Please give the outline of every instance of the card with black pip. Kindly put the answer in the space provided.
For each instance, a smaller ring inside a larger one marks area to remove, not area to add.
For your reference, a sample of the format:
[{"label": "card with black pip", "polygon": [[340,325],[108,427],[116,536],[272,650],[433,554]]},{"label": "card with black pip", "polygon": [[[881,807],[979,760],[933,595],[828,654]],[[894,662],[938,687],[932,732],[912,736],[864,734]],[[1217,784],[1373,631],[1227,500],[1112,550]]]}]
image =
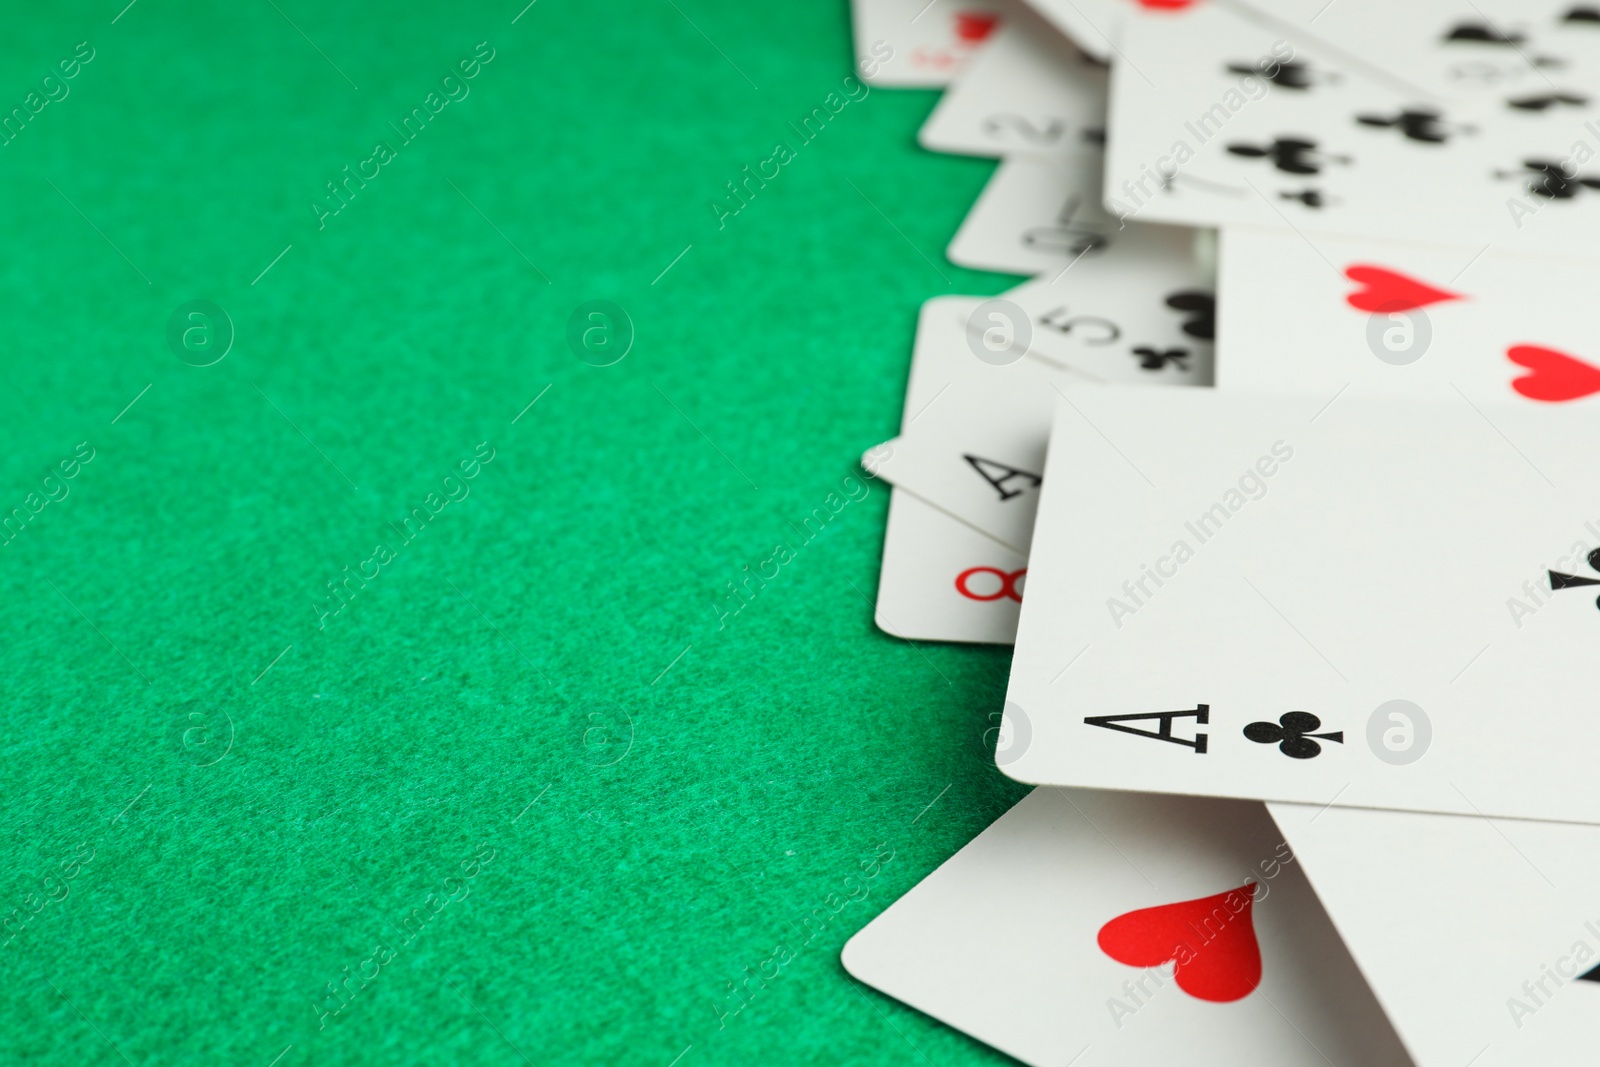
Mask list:
[{"label": "card with black pip", "polygon": [[1399,398],[1101,386],[1073,391],[1058,406],[1045,468],[1005,716],[1020,748],[1003,770],[1026,782],[1599,823],[1600,797],[1592,787],[1596,732],[1591,667],[1600,629],[1600,423],[1581,407]]},{"label": "card with black pip", "polygon": [[1105,193],[1107,210],[1126,220],[1178,222],[1190,225],[1254,224],[1310,233],[1329,232],[1595,258],[1600,249],[1600,102],[1552,68],[1539,81],[1539,99],[1462,106],[1420,98],[1352,57],[1282,24],[1249,18],[1224,4],[1199,3],[1172,10],[1149,10],[1129,19],[1118,62],[1113,64]]},{"label": "card with black pip", "polygon": [[1600,45],[1600,7],[1582,0],[1409,0],[1401,5],[1388,0],[1250,0],[1239,0],[1240,5],[1291,29],[1312,36],[1373,75],[1418,94],[1443,100],[1526,110],[1571,106],[1572,86],[1597,84],[1596,58]]}]

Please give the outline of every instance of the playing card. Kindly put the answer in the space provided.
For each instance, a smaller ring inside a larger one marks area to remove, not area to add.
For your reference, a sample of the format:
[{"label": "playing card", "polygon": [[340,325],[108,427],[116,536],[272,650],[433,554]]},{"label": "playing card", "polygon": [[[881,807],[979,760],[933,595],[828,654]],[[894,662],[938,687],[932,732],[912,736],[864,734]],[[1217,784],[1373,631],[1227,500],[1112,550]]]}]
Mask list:
[{"label": "playing card", "polygon": [[[1584,897],[1600,853],[1600,829],[1577,825],[1275,804],[1269,806],[1303,862],[1331,915],[1419,1065],[1544,1063],[1587,1047],[1591,1016],[1600,995],[1600,973],[1559,999],[1566,1011],[1544,1012],[1556,990],[1590,968],[1580,961],[1600,947],[1600,933],[1583,931],[1582,922],[1600,920]],[[1539,405],[1579,403],[1600,389],[1600,369],[1572,354],[1596,351],[1596,331],[1586,295],[1600,279],[1594,266],[1574,261],[1531,261],[1501,254],[1229,228],[1222,234],[1218,387],[1232,389],[1300,389],[1324,396],[1388,392],[1434,398]],[[1378,744],[1403,751],[1415,738],[1415,719],[1392,708],[1381,722]],[[1427,863],[1415,862],[1418,840],[1428,841]]]},{"label": "playing card", "polygon": [[1600,39],[1600,9],[1566,0],[1414,0],[1401,4],[1378,0],[1242,0],[1240,5],[1336,50],[1342,61],[1362,67],[1371,77],[1392,80],[1399,88],[1439,98],[1528,108],[1558,106],[1559,100],[1542,103],[1558,84],[1595,85],[1594,54]]},{"label": "playing card", "polygon": [[1103,155],[1097,150],[1047,158],[1025,155],[1007,157],[996,169],[946,250],[951,262],[971,268],[1021,274],[1056,273],[1083,257],[1107,251],[1129,232],[1101,208],[1099,193]]},{"label": "playing card", "polygon": [[873,474],[919,497],[1026,558],[1031,541],[1049,425],[1059,384],[1040,366],[1024,360],[1017,379],[997,383],[969,384],[929,405],[902,435],[868,452],[861,461]]},{"label": "playing card", "polygon": [[891,494],[874,619],[881,630],[894,636],[916,640],[1009,644],[1014,641],[1019,609],[1026,582],[1026,558],[902,489],[893,488]]},{"label": "playing card", "polygon": [[1104,143],[1107,68],[1090,60],[1028,10],[1020,10],[1007,17],[943,95],[918,134],[919,143],[933,151],[996,157],[1016,153],[1056,153],[1097,148]]},{"label": "playing card", "polygon": [[1594,258],[1600,245],[1600,177],[1587,162],[1600,152],[1600,113],[1588,97],[1542,108],[1452,109],[1421,103],[1349,65],[1313,40],[1249,19],[1220,4],[1207,3],[1176,10],[1145,12],[1129,19],[1113,74],[1105,191],[1107,208],[1119,217],[1200,225],[1251,224],[1316,233],[1339,233]]},{"label": "playing card", "polygon": [[[861,461],[874,475],[911,492],[1020,554],[1029,552],[1051,420],[1058,399],[1087,384],[1082,377],[1069,377],[1038,360],[1020,359],[1009,376],[966,381],[961,388],[948,390],[921,410],[900,436],[869,451]],[[1171,367],[1148,373],[1149,384],[1198,384],[1191,375],[1186,381]]]},{"label": "playing card", "polygon": [[[1088,251],[1077,259],[1000,295],[1020,312],[1017,334],[1024,337],[1029,358],[1076,371],[1095,381],[1146,384],[1210,385],[1213,379],[1213,344],[1216,314],[1214,232],[1167,226],[1127,223],[1108,246]],[[992,327],[996,308],[989,308],[983,321]]]},{"label": "playing card", "polygon": [[852,976],[1026,1063],[1049,1067],[1147,1064],[1375,1067],[1409,1062],[1282,839],[1259,803],[1038,788],[846,943],[841,961]]},{"label": "playing card", "polygon": [[1585,739],[1594,725],[1583,673],[1600,630],[1597,610],[1600,476],[1590,458],[1600,449],[1600,424],[1582,406],[1476,405],[1459,395],[1453,402],[1103,386],[1066,392],[1053,428],[1006,711],[1032,739],[1006,772],[1031,782],[1600,823]]},{"label": "playing card", "polygon": [[[895,636],[916,639],[1010,644],[1014,638],[1017,614],[1025,581],[1026,557],[911,493],[898,488],[892,491],[875,615],[879,628]],[[990,302],[974,297],[938,297],[925,302],[920,312],[901,426],[911,425],[950,396],[995,382],[1010,382],[1024,377],[1039,388],[1051,377],[1064,382],[1086,382],[1086,377],[1029,360],[1012,359],[1001,349],[986,347],[980,327],[989,327],[989,320],[977,313]],[[868,451],[864,461],[870,470],[890,461],[893,446]]]},{"label": "playing card", "polygon": [[1012,371],[1028,344],[1027,326],[1021,326],[1021,348],[1014,329],[1009,338],[983,336],[997,307],[992,299],[975,296],[938,296],[925,302],[917,316],[917,333],[906,377],[906,401],[901,411],[901,432],[935,401],[952,390],[958,393],[967,382],[1005,381],[1032,370],[1032,365]]},{"label": "playing card", "polygon": [[1592,890],[1600,876],[1600,827],[1274,803],[1268,807],[1418,1067],[1485,1067],[1582,1062],[1593,1052],[1595,1019],[1600,1010],[1600,912]]},{"label": "playing card", "polygon": [[[965,297],[937,297],[923,305],[906,393],[903,429],[909,435],[868,452],[862,462],[899,488],[893,493],[878,595],[878,623],[888,633],[916,639],[1010,643],[1014,637],[1037,491],[1024,472],[1040,468],[1056,389],[1106,380],[1205,385],[1210,376],[1210,261],[1192,230],[1132,225],[1120,249],[1077,265],[1053,284],[1047,278],[1026,284],[994,301]],[[1003,469],[1009,458],[1018,464],[1013,478]]]},{"label": "playing card", "polygon": [[1326,397],[1347,386],[1353,394],[1388,392],[1447,400],[1541,405],[1587,403],[1600,391],[1600,335],[1591,294],[1600,289],[1600,266],[1582,261],[1530,260],[1489,249],[1480,252],[1232,227],[1223,233],[1219,280],[1224,310],[1220,323],[1218,385],[1234,390],[1306,390]]},{"label": "playing card", "polygon": [[[969,297],[941,297],[926,301],[920,314],[902,421],[902,436],[866,451],[861,462],[874,475],[899,486],[898,472],[906,468],[899,445],[908,431],[927,425],[929,441],[948,433],[952,422],[971,410],[960,401],[976,391],[988,399],[986,407],[1005,409],[1028,404],[1049,391],[1052,381],[1073,385],[1089,381],[1084,375],[1026,357],[1027,319],[1015,305]],[[964,531],[961,540],[939,550],[933,558],[962,558],[981,547],[992,554],[995,548],[1020,559],[1023,551],[964,519],[939,502],[943,494],[936,492],[919,500],[932,505]],[[915,575],[930,573],[926,553],[891,561],[889,556],[913,540],[909,533],[885,540],[885,575],[893,566],[897,592]],[[937,589],[918,593],[921,604],[932,598],[946,600],[957,575],[937,578]],[[922,522],[912,506],[900,529],[935,530],[935,526]],[[905,614],[882,601],[885,586],[879,591],[888,632],[896,632],[893,616]],[[985,581],[969,586],[983,596],[992,592]],[[1014,635],[1014,615],[1008,622],[1008,635]],[[971,616],[968,604],[952,601]]]},{"label": "playing card", "polygon": [[945,0],[931,3],[926,0],[851,0],[853,31],[857,71],[870,85],[892,87],[938,87],[949,82],[996,29],[1007,12],[1014,10],[1014,0]]},{"label": "playing card", "polygon": [[1016,306],[999,298],[945,296],[928,299],[920,309],[902,413],[902,432],[913,425],[937,401],[950,394],[994,383],[1020,383],[1015,388],[1042,386],[1048,376],[1057,373],[1062,381],[1077,383],[1100,380],[1084,373],[1031,358],[1033,338],[1026,315]]},{"label": "playing card", "polygon": [[[1020,553],[1028,552],[1050,420],[1059,391],[1085,383],[1112,382],[1169,385],[1209,385],[1211,378],[1213,311],[1207,255],[1194,230],[1129,224],[1116,244],[1089,254],[1053,279],[1041,277],[988,302],[946,305],[954,316],[966,312],[960,333],[945,332],[945,343],[917,357],[915,400],[910,396],[901,436],[862,458],[870,470]],[[934,337],[926,311],[918,341],[925,329]],[[922,367],[951,367],[923,375]]]},{"label": "playing card", "polygon": [[1114,40],[1120,36],[1122,23],[1127,15],[1129,6],[1124,0],[1028,0],[1029,6],[1067,36],[1081,51],[1102,62],[1111,63],[1116,55]]},{"label": "playing card", "polygon": [[1056,159],[1015,156],[1003,160],[948,248],[951,261],[980,269],[1039,274],[1039,278],[1001,295],[1026,313],[1021,347],[1035,357],[1107,381],[1145,380],[1168,370],[1185,383],[1210,381],[1215,312],[1214,265],[1209,232],[1180,227],[1115,222],[1097,207],[1098,169],[1095,155],[1079,154]]},{"label": "playing card", "polygon": [[[1596,828],[1519,820],[1492,825],[1486,819],[1273,804],[1273,813],[1307,864],[1320,894],[1418,1064],[1542,1062],[1587,1047],[1593,1003],[1581,991],[1557,1001],[1553,992],[1588,970],[1600,935],[1582,929],[1582,922],[1600,920],[1570,889],[1590,884],[1600,841]],[[1572,263],[1540,265],[1573,284],[1552,287],[1542,271],[1514,258],[1486,254],[1460,278],[1472,292],[1437,296],[1421,279],[1429,273],[1453,279],[1466,264],[1452,251],[1318,241],[1316,252],[1297,237],[1227,232],[1219,290],[1241,294],[1237,320],[1224,316],[1219,342],[1225,353],[1235,341],[1240,358],[1225,362],[1227,387],[1305,387],[1445,395],[1449,390],[1534,404],[1571,402],[1594,392],[1600,371],[1563,353],[1593,342],[1593,325],[1578,298],[1594,268]],[[1401,711],[1383,731],[1401,748],[1411,724]],[[1427,309],[1457,303],[1464,312],[1435,329]],[[1519,326],[1537,329],[1560,345],[1518,344]],[[1412,861],[1417,840],[1429,841],[1427,864]],[[1544,1013],[1537,1027],[1523,1023],[1554,1002],[1567,1010]],[[1343,308],[1323,309],[1342,281]],[[1280,344],[1287,321],[1294,321],[1294,345]],[[1258,287],[1269,274],[1276,282],[1271,300]],[[1388,313],[1369,312],[1356,305],[1406,308]],[[1545,879],[1561,872],[1565,894]],[[1262,316],[1278,319],[1277,336]]]}]

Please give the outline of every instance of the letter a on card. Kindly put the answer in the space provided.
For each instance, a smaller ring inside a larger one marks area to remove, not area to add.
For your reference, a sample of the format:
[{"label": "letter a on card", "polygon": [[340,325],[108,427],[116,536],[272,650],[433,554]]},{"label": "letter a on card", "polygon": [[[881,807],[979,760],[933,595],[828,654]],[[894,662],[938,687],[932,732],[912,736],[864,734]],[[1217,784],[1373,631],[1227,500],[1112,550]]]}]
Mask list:
[{"label": "letter a on card", "polygon": [[[963,454],[963,459],[986,481],[998,492],[1001,500],[1008,500],[1021,495],[1026,489],[1037,488],[1042,482],[1041,476],[994,461],[968,454]],[[1020,488],[1008,488],[1007,483],[1014,480],[1022,480],[1025,484]]]},{"label": "letter a on card", "polygon": [[[1197,726],[1209,724],[1209,704],[1199,704],[1195,709],[1186,710],[1086,717],[1083,722],[1090,725],[1173,743],[1193,748],[1197,754],[1206,754],[1208,735],[1197,732],[1193,740],[1173,736],[1173,720],[1182,717],[1193,717]],[[1141,729],[1123,724],[1136,721],[1147,721],[1159,723],[1158,730]]]}]

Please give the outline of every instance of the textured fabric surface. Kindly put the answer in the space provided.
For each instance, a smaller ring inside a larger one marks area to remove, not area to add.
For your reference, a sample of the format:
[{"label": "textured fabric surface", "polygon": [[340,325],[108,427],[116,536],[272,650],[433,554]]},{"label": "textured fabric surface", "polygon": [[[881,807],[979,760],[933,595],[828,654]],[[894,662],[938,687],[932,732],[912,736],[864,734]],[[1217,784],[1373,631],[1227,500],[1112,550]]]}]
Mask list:
[{"label": "textured fabric surface", "polygon": [[[862,482],[854,458],[896,430],[917,305],[940,292],[998,292],[1012,280],[949,267],[941,253],[992,164],[925,154],[913,142],[935,94],[878,91],[845,104],[808,143],[794,129],[850,74],[844,0],[790,5],[701,0],[373,5],[65,0],[12,12],[0,65],[0,101],[16,112],[0,160],[8,319],[0,476],[5,730],[0,775],[5,882],[0,1063],[57,1064],[644,1063],[996,1063],[1001,1057],[848,979],[837,962],[843,941],[1022,795],[989,762],[1008,657],[1000,650],[912,646],[877,633],[871,621],[887,488]],[[591,299],[624,307],[636,335],[626,359],[596,368],[568,348],[568,316]],[[710,206],[782,141],[791,155],[737,214]],[[208,367],[228,329],[175,311],[209,300],[231,319],[231,349]],[[773,574],[736,613],[725,596],[747,568]]]}]

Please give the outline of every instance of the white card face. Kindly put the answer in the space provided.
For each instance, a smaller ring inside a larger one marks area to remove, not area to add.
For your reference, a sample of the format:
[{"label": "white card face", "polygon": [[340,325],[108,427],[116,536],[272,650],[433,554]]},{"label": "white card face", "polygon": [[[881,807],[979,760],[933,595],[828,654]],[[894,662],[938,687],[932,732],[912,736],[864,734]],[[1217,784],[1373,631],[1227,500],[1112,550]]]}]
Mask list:
[{"label": "white card face", "polygon": [[[942,418],[947,408],[970,409],[963,401],[974,392],[1003,395],[1011,412],[997,421],[1002,428],[1018,423],[1017,410],[1028,409],[1027,454],[1042,460],[1050,413],[1051,381],[1064,388],[1101,380],[1030,356],[997,366],[977,357],[974,348],[996,357],[983,343],[983,333],[999,324],[979,311],[988,302],[974,297],[938,297],[923,304],[906,392],[904,424],[918,427],[926,414],[930,433],[911,444],[917,453],[926,439],[930,456],[896,466],[895,444],[870,450],[864,460],[889,481],[904,473],[928,498],[897,487],[892,492],[878,595],[877,624],[886,632],[909,639],[1012,644],[1026,580],[1026,556],[1004,542],[1007,538],[1025,545],[1031,534],[1035,492],[996,515],[977,506],[978,522],[957,515],[963,499],[946,486],[947,449],[937,447],[942,423],[953,420],[958,445],[968,431],[981,431],[973,440],[995,452],[993,439],[982,435],[989,425]],[[1088,335],[1061,305],[1062,292],[1043,283],[1030,283],[1038,294],[1039,315],[1067,328],[1055,337],[1058,352],[1097,366],[1105,357],[1094,347],[1086,357],[1063,348]],[[976,503],[986,505],[983,495],[994,490],[958,455],[958,473],[981,487]],[[1175,363],[1137,373],[1154,381],[1173,381],[1184,372]],[[1169,264],[1191,259],[1189,245],[1177,239],[1163,261]],[[1143,227],[1175,239],[1185,231],[1165,227]],[[981,532],[985,523],[998,530],[1002,538]],[[1177,285],[1195,280],[1185,275],[1174,280]]]},{"label": "white card face", "polygon": [[947,250],[951,261],[978,269],[1037,274],[1037,278],[1002,295],[1029,315],[1025,344],[1031,355],[1104,381],[1144,381],[1167,370],[1185,383],[1210,383],[1215,310],[1214,265],[1208,246],[1210,232],[1181,227],[1116,222],[1098,208],[1098,157],[1088,153],[1053,159],[1017,156],[1002,161]]},{"label": "white card face", "polygon": [[1029,358],[1078,372],[1098,382],[1137,384],[1210,385],[1213,379],[1213,343],[1216,305],[1214,255],[1210,252],[1211,232],[1179,227],[1127,223],[1111,244],[1008,291],[999,298],[1014,304],[1027,319],[1026,341]]},{"label": "white card face", "polygon": [[[1028,338],[1026,325],[1012,327],[1011,318],[1022,324],[1023,314],[984,297],[944,296],[927,300],[920,310],[902,417],[902,432],[936,402],[971,387],[1006,387],[1008,383],[1026,383],[1021,387],[1043,384],[1047,376],[1058,371],[1062,381],[1079,383],[1098,380],[1080,372],[1023,357]],[[1002,345],[1008,340],[1018,350],[1010,351],[985,344]]]},{"label": "white card face", "polygon": [[[1030,361],[1066,374],[1070,381],[1119,382],[1157,386],[1210,386],[1213,369],[1213,335],[1216,330],[1216,270],[1209,231],[1177,226],[1143,226],[1130,221],[1114,244],[1094,250],[1050,275],[1044,275],[990,299],[949,296],[925,302],[917,330],[917,349],[906,399],[906,420],[912,419],[943,388],[965,375],[993,382],[1019,378],[1009,367]],[[933,307],[950,310],[946,318],[930,318]]]},{"label": "white card face", "polygon": [[1580,261],[1533,261],[1489,251],[1395,244],[1230,227],[1223,235],[1218,288],[1223,295],[1218,348],[1226,354],[1216,370],[1219,388],[1267,391],[1309,391],[1326,397],[1347,386],[1351,394],[1391,393],[1454,401],[1459,393],[1478,403],[1511,403],[1540,406],[1600,403],[1600,322],[1594,314],[1594,293],[1600,290],[1600,266]]},{"label": "white card face", "polygon": [[[1269,806],[1417,1063],[1486,1067],[1579,1057],[1590,1049],[1600,984],[1578,981],[1558,999],[1566,1010],[1544,1011],[1558,990],[1600,960],[1600,924],[1587,890],[1600,878],[1600,828],[1555,823],[1277,804]],[[1484,252],[1230,229],[1221,236],[1218,388],[1304,390],[1322,396],[1385,393],[1451,399],[1455,388],[1476,403],[1581,404],[1600,387],[1600,371],[1579,358],[1600,349],[1588,295],[1600,284],[1600,270],[1578,262],[1540,263]],[[1408,725],[1402,717],[1382,725],[1397,748],[1405,743]],[[1427,863],[1416,862],[1418,841],[1427,841]],[[1524,992],[1520,981],[1545,983]]]},{"label": "white card face", "polygon": [[1016,153],[1052,154],[1101,148],[1105,133],[1107,70],[1093,62],[1029,12],[1020,11],[1005,21],[946,91],[918,134],[919,143],[932,151],[998,157]]},{"label": "white card face", "polygon": [[[876,622],[886,633],[911,639],[1011,644],[1025,581],[1026,557],[911,493],[897,489],[892,492],[877,601]],[[1041,385],[1050,375],[1064,382],[1085,382],[1084,376],[1022,359],[1021,366],[995,365],[977,357],[969,340],[969,322],[986,302],[983,298],[949,296],[930,299],[921,308],[902,423],[910,426],[929,408],[971,388],[1024,375]],[[873,470],[888,462],[893,449],[869,449],[865,460]],[[994,356],[978,342],[978,350]]]},{"label": "white card face", "polygon": [[1496,105],[1512,100],[1528,102],[1549,95],[1557,84],[1594,85],[1594,52],[1600,44],[1600,25],[1592,5],[1560,0],[1412,0],[1399,5],[1388,0],[1342,0],[1336,5],[1320,0],[1247,0],[1243,5],[1336,49],[1345,61],[1366,65],[1367,71],[1441,99]]},{"label": "white card face", "polygon": [[1600,153],[1600,112],[1588,93],[1541,110],[1509,108],[1432,109],[1334,57],[1317,43],[1211,2],[1180,10],[1148,11],[1130,19],[1113,75],[1105,193],[1107,208],[1122,217],[1200,225],[1241,224],[1441,243],[1593,258],[1600,247],[1600,176],[1588,162]]},{"label": "white card face", "polygon": [[[1024,560],[1026,539],[1006,538],[1017,527],[1008,514],[1000,524],[969,519],[953,506],[976,496],[966,484],[951,486],[942,462],[949,450],[940,446],[962,440],[971,419],[1016,423],[1019,409],[1029,413],[1020,420],[1035,429],[1023,436],[1040,460],[1050,411],[1051,382],[1072,386],[1091,381],[1083,375],[1028,357],[985,348],[985,330],[1005,331],[1016,344],[1017,323],[1026,331],[1023,313],[1012,306],[970,297],[940,297],[925,302],[920,315],[900,437],[868,450],[862,458],[863,467],[879,477],[914,494],[964,530],[961,552],[971,552],[983,543]],[[909,555],[895,564],[903,581],[924,569]],[[980,597],[995,592],[985,574],[974,575],[986,580],[966,583]],[[946,599],[959,572],[933,592],[919,594],[925,598]],[[1036,492],[1020,503],[1030,527]],[[1020,594],[1013,581],[995,586],[1008,601],[1007,590]],[[908,448],[900,447],[912,430],[919,436]],[[1007,643],[1015,632],[1014,616],[1007,621]],[[1000,326],[993,326],[985,309],[993,309]],[[886,576],[890,551],[885,543]],[[983,397],[974,405],[968,398]]]},{"label": "white card face", "polygon": [[939,87],[949,82],[993,33],[1006,13],[1014,9],[1014,0],[941,0],[932,4],[924,0],[851,0],[853,31],[857,73],[870,85],[890,87]]},{"label": "white card face", "polygon": [[1072,391],[1058,410],[1030,561],[1030,595],[1020,625],[1006,712],[1032,739],[1006,772],[1029,782],[1600,823],[1588,746],[1570,743],[1594,726],[1586,672],[1599,631],[1599,480],[1600,422],[1579,406],[1477,406],[1470,402],[1102,387]]},{"label": "white card face", "polygon": [[1063,32],[1084,52],[1102,62],[1109,63],[1114,60],[1116,52],[1113,42],[1120,36],[1120,28],[1128,13],[1126,0],[1029,0],[1029,6]]},{"label": "white card face", "polygon": [[1580,979],[1600,962],[1600,912],[1593,889],[1600,880],[1600,827],[1515,820],[1273,804],[1269,808],[1418,1067],[1494,1067],[1585,1062],[1594,1055],[1596,1018],[1600,1016],[1600,975]]},{"label": "white card face", "polygon": [[951,390],[917,416],[902,435],[868,452],[861,461],[866,469],[902,489],[906,489],[1025,557],[1031,540],[1051,417],[1060,386],[1043,365],[1026,359],[1015,365],[1015,377],[996,383],[968,383],[958,390]]},{"label": "white card face", "polygon": [[1002,644],[1013,644],[1026,577],[1026,558],[906,491],[895,487],[891,494],[875,614],[877,627],[893,636],[915,640]]},{"label": "white card face", "polygon": [[1076,260],[1105,253],[1118,244],[1127,231],[1101,208],[1098,195],[1103,156],[1098,150],[1057,157],[1012,156],[1004,160],[991,177],[946,250],[952,263],[975,269],[1021,274],[1058,273]]},{"label": "white card face", "polygon": [[841,961],[858,979],[1032,1066],[1100,1067],[1153,1064],[1233,1067],[1247,1063],[1291,1067],[1400,1067],[1409,1061],[1267,814],[1259,804],[1038,788],[846,943]]},{"label": "white card face", "polygon": [[[1588,891],[1600,877],[1600,828],[1554,822],[1512,821],[1302,805],[1269,805],[1417,1064],[1485,1067],[1555,1061],[1587,1053],[1600,1003],[1600,983],[1578,982],[1557,998],[1554,992],[1597,963],[1600,935],[1583,924],[1600,918]],[[1305,390],[1323,397],[1386,394],[1453,399],[1455,388],[1478,404],[1577,405],[1600,389],[1600,370],[1580,358],[1600,349],[1589,293],[1600,285],[1600,270],[1579,262],[1533,262],[1497,254],[1230,228],[1222,233],[1218,389]],[[1381,725],[1396,747],[1404,747],[1408,725],[1402,716]],[[1418,841],[1427,841],[1427,862],[1418,862]],[[1520,990],[1522,981],[1544,982],[1544,989]]]},{"label": "white card face", "polygon": [[[1211,377],[1212,299],[1206,257],[1197,253],[1194,230],[1129,224],[1116,244],[1083,257],[1055,279],[1039,278],[988,302],[946,300],[926,304],[902,435],[863,457],[868,468],[1018,552],[1026,554],[1032,537],[1038,482],[1058,389],[1105,381],[1157,385],[1208,385]],[[992,340],[1026,350],[1015,359],[985,347]],[[990,366],[977,352],[1010,363]]]},{"label": "white card face", "polygon": [[[1026,554],[1030,548],[1051,421],[1059,397],[1088,383],[1082,375],[1071,376],[1031,356],[981,377],[967,376],[959,388],[948,389],[914,413],[900,436],[869,451],[862,461],[874,474],[913,493],[1019,553]],[[1126,379],[1147,384],[1203,384],[1171,363],[1144,368],[1130,361]]]}]

